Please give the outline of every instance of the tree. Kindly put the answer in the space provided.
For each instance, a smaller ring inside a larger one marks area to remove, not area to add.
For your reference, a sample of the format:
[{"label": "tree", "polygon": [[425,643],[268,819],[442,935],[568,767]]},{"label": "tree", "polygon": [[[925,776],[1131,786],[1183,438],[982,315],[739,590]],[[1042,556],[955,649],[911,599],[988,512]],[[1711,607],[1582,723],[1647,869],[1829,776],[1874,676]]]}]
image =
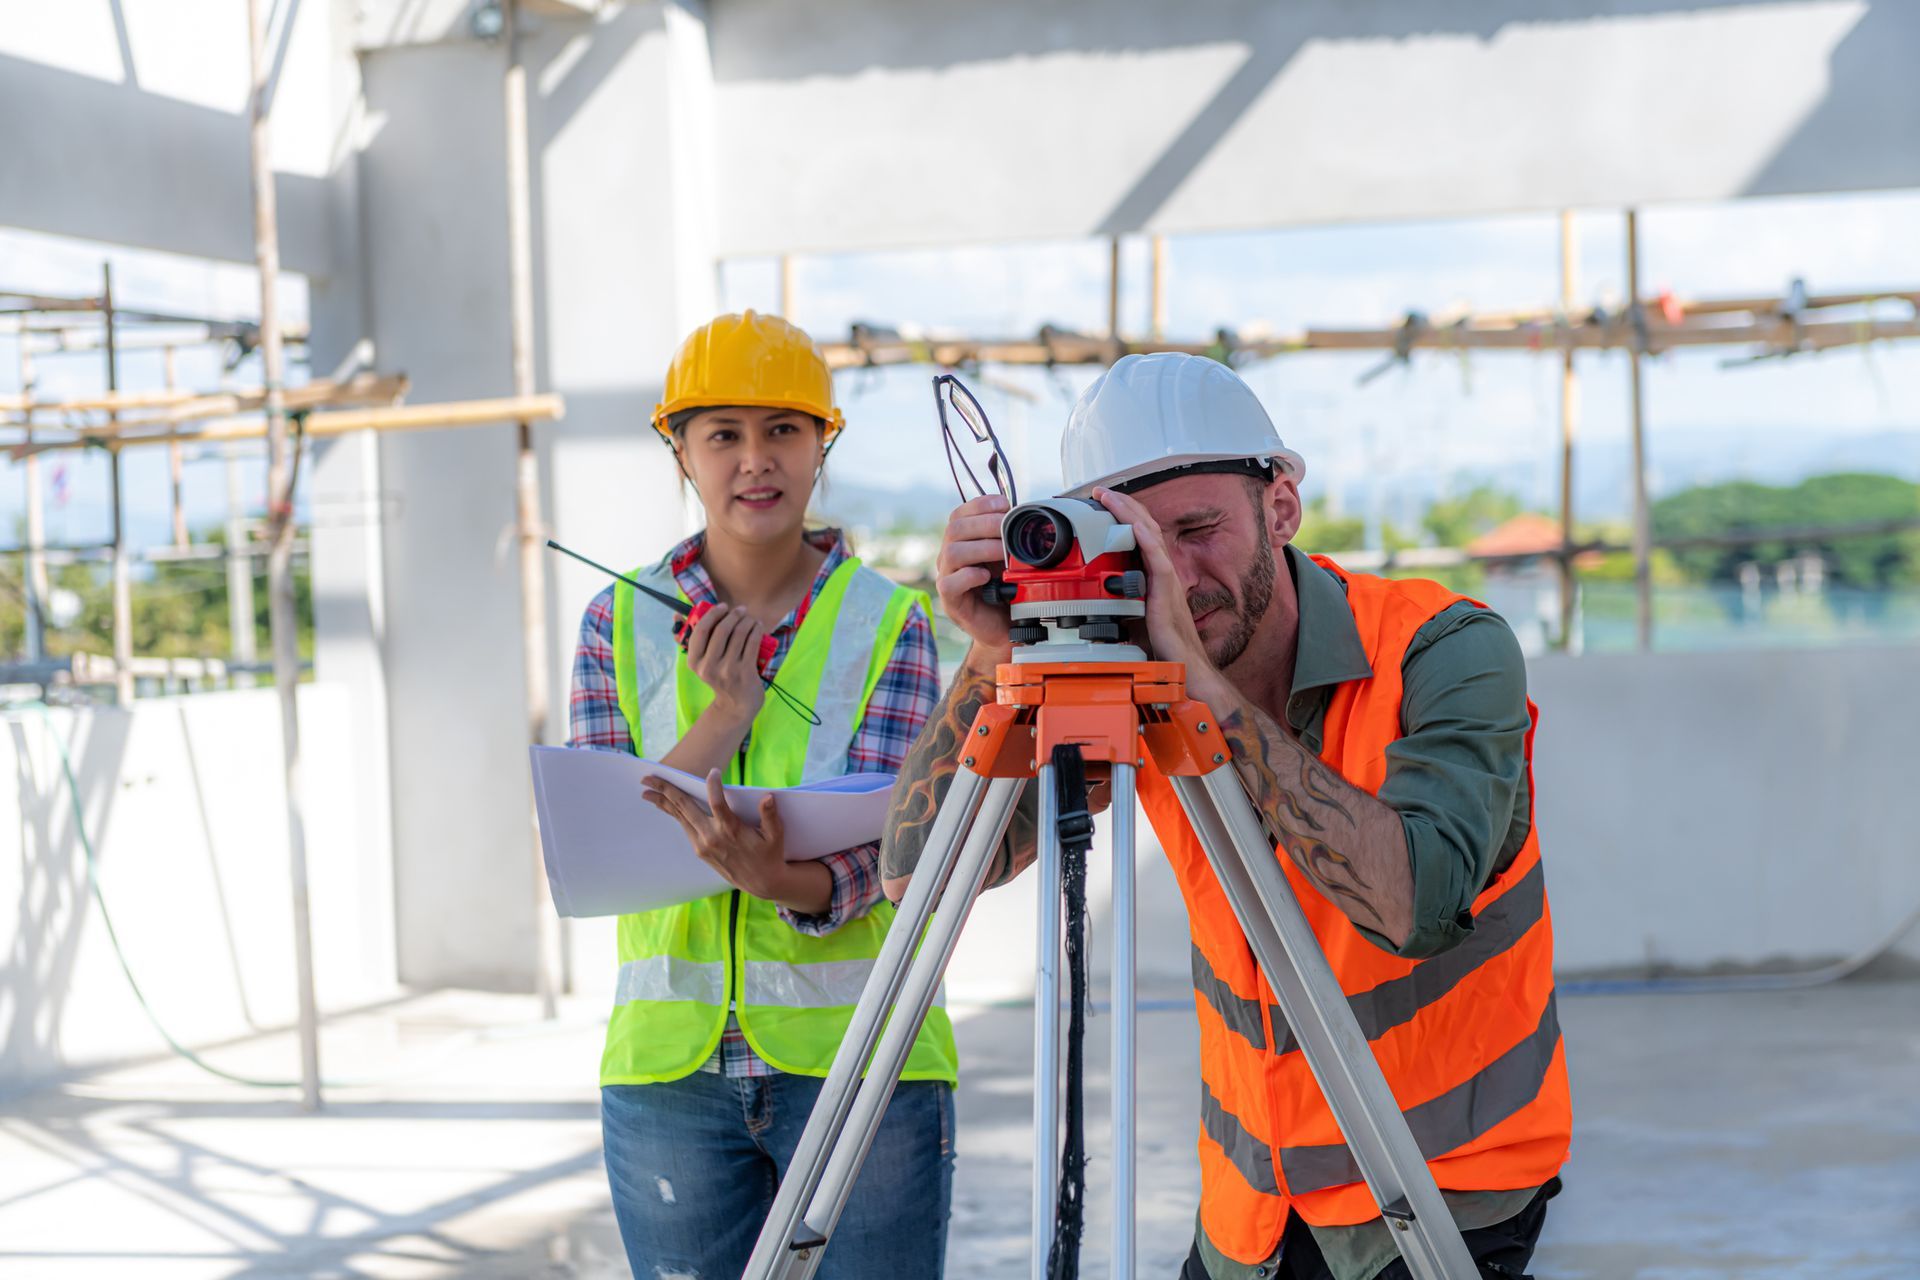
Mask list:
[{"label": "tree", "polygon": [[1329,513],[1325,494],[1315,497],[1304,506],[1301,525],[1292,542],[1307,552],[1330,554],[1358,549],[1365,545],[1365,522],[1360,518],[1333,515]]},{"label": "tree", "polygon": [[1479,483],[1462,495],[1433,502],[1428,508],[1421,523],[1438,547],[1462,547],[1521,513],[1523,505],[1517,496],[1486,483]]},{"label": "tree", "polygon": [[[1809,478],[1790,488],[1741,481],[1693,488],[1655,502],[1651,513],[1656,539],[1712,536],[1729,533],[1765,534],[1768,530],[1848,525],[1884,520],[1920,520],[1920,486],[1894,476],[1864,473],[1840,473]],[[1752,561],[1766,568],[1808,551],[1820,555],[1836,580],[1851,586],[1873,589],[1920,582],[1920,529],[1867,536],[1840,536],[1812,533],[1733,546],[1681,548],[1672,553],[1684,573],[1696,580],[1736,580],[1741,566]]]},{"label": "tree", "polygon": [[[158,561],[136,569],[130,588],[132,648],[136,657],[231,658],[225,560],[208,560]],[[63,657],[78,652],[112,655],[112,581],[110,561],[95,560],[51,566],[50,586],[74,593],[81,601],[80,613],[70,627],[48,631],[47,648],[50,657]],[[0,652],[18,656],[25,652],[26,591],[22,579],[22,559],[10,558],[0,565]],[[310,572],[304,559],[296,559],[294,570],[295,604],[301,657],[310,658],[313,652],[313,610]],[[268,652],[265,560],[254,559],[253,611],[257,653]],[[199,543],[224,544],[224,528],[201,532]]]}]

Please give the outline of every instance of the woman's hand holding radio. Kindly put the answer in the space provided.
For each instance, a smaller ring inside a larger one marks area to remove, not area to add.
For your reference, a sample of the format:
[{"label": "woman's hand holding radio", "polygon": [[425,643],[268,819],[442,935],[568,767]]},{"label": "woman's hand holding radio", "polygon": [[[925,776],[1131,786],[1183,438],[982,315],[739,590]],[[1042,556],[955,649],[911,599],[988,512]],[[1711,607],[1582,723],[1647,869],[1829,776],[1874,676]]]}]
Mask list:
[{"label": "woman's hand holding radio", "polygon": [[979,658],[989,664],[1007,661],[1010,655],[1009,618],[1006,606],[986,602],[979,590],[995,578],[994,570],[1005,565],[1005,552],[1001,537],[1001,523],[1009,504],[1004,496],[992,494],[971,500],[952,511],[936,564],[936,587],[947,616],[973,639]]},{"label": "woman's hand holding radio", "polygon": [[758,655],[764,627],[744,609],[718,604],[702,616],[687,639],[687,663],[692,672],[715,692],[710,710],[744,730],[757,715],[765,701],[766,687],[758,665]]}]

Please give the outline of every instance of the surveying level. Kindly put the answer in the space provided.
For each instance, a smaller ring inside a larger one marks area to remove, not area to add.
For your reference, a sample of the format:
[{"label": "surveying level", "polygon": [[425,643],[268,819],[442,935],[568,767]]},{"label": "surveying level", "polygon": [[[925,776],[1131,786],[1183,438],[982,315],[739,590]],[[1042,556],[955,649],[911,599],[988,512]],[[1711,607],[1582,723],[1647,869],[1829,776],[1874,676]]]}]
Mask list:
[{"label": "surveying level", "polygon": [[1135,782],[1148,754],[1171,783],[1414,1279],[1469,1280],[1479,1274],[1286,877],[1209,708],[1187,697],[1182,664],[1153,661],[1122,637],[1125,621],[1144,615],[1144,580],[1130,528],[1089,500],[1058,498],[1014,507],[1002,521],[1008,567],[987,598],[1012,606],[1013,660],[996,668],[997,701],[981,709],[967,736],[958,768],[744,1273],[745,1280],[805,1280],[815,1274],[1021,793],[1030,779],[1038,783],[1039,922],[1035,1011],[1033,1280],[1048,1280],[1061,1166],[1059,1134],[1063,765],[1077,782],[1076,753],[1088,773],[1105,770],[1112,796],[1112,1277],[1134,1276],[1135,1098]]}]

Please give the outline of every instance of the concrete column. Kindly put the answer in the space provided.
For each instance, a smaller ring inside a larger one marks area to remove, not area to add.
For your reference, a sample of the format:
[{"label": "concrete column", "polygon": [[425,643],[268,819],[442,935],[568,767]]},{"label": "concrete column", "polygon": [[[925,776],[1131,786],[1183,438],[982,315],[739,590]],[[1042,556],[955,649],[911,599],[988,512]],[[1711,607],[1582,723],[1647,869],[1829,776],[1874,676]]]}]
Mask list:
[{"label": "concrete column", "polygon": [[[528,19],[537,384],[567,397],[567,420],[540,428],[545,510],[556,537],[613,564],[655,560],[687,527],[671,462],[646,425],[678,338],[712,311],[712,78],[702,11],[678,4],[622,5],[600,21]],[[534,906],[525,881],[528,782],[513,525],[514,430],[502,428],[394,436],[379,443],[380,480],[397,501],[381,530],[400,970],[404,981],[530,990]],[[383,49],[364,56],[368,112],[383,123],[365,148],[361,171],[371,325],[384,367],[409,373],[415,401],[503,395],[510,389],[504,148],[498,130],[471,126],[500,118],[499,49],[458,37],[447,43]],[[550,737],[564,741],[571,660],[584,604],[604,585],[585,569],[554,563],[549,611],[555,642]],[[581,975],[592,986],[613,969],[610,934],[580,930]]]},{"label": "concrete column", "polygon": [[[356,899],[352,929],[363,977],[372,985],[397,978],[394,852],[386,649],[384,540],[389,524],[404,508],[385,497],[378,439],[365,434],[313,443],[307,460],[312,518],[310,553],[315,621],[315,679],[344,691],[353,751],[346,766],[358,801],[351,816]],[[325,197],[329,271],[309,277],[310,349],[315,376],[345,376],[382,367],[374,340],[367,241],[364,232],[361,148],[371,131],[362,96],[362,80],[350,7],[335,5],[329,10],[328,137],[334,140]],[[248,594],[245,645],[236,655],[252,660],[251,561],[242,561],[238,588]],[[332,798],[313,793],[309,806],[330,805]],[[345,931],[346,921],[332,934],[322,933],[318,946]],[[327,1002],[323,966],[321,998]]]},{"label": "concrete column", "polygon": [[[704,7],[671,3],[633,6],[597,28],[592,44],[564,77],[545,76],[532,106],[536,146],[536,217],[544,330],[543,385],[567,396],[568,417],[549,432],[544,506],[558,539],[621,569],[653,561],[697,523],[695,504],[682,493],[671,458],[648,424],[668,362],[684,335],[716,311],[714,240],[716,171],[713,75]],[[566,740],[566,696],[584,606],[606,583],[585,567],[556,556],[551,567],[556,713],[549,721],[553,741]],[[587,921],[568,931],[568,968],[576,991],[610,988],[614,973],[612,921]],[[549,42],[560,59],[574,46],[562,37]]]}]

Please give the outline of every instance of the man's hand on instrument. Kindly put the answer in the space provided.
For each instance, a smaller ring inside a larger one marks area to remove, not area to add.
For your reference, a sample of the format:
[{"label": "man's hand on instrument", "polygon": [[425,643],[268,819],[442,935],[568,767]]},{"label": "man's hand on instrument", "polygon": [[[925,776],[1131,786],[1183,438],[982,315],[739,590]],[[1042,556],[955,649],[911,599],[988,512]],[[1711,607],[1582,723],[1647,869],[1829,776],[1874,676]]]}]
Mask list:
[{"label": "man's hand on instrument", "polygon": [[752,722],[765,702],[766,687],[758,667],[758,655],[764,627],[746,610],[720,603],[706,613],[690,632],[687,647],[687,663],[692,672],[715,691],[711,709],[743,727]]},{"label": "man's hand on instrument", "polygon": [[1148,585],[1145,622],[1153,657],[1157,660],[1179,662],[1187,668],[1187,688],[1193,696],[1209,701],[1225,681],[1209,659],[1188,603],[1186,588],[1172,560],[1165,535],[1147,509],[1133,498],[1105,488],[1095,488],[1092,496],[1114,516],[1132,527],[1147,576]]},{"label": "man's hand on instrument", "polygon": [[643,782],[643,798],[678,821],[687,834],[696,854],[733,886],[757,897],[789,905],[810,896],[797,891],[802,873],[784,859],[784,828],[773,796],[763,798],[757,826],[741,820],[726,803],[720,770],[714,769],[707,776],[707,804],[654,777]]},{"label": "man's hand on instrument", "polygon": [[1006,606],[986,603],[979,590],[995,578],[993,570],[1005,565],[1005,554],[999,528],[1009,505],[1004,496],[992,494],[970,500],[951,512],[936,564],[936,584],[943,608],[951,620],[971,637],[987,662],[1006,661],[1010,651],[1009,616]]}]

